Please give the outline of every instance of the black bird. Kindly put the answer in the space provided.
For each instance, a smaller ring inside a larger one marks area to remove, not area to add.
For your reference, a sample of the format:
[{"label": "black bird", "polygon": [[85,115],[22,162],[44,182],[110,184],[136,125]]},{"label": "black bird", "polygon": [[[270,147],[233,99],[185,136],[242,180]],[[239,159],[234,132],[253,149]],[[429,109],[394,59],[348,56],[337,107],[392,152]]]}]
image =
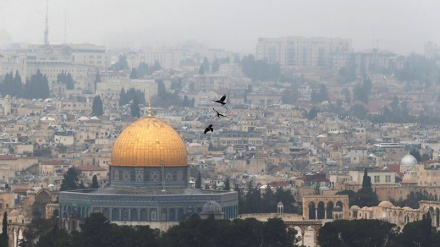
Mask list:
[{"label": "black bird", "polygon": [[217,113],[217,117],[220,117],[218,118],[223,117],[228,117],[220,113],[216,110],[213,108],[212,109]]},{"label": "black bird", "polygon": [[227,104],[223,101],[225,101],[227,96],[225,95],[223,95],[220,100],[216,100],[213,102],[221,103],[219,104],[224,105]]},{"label": "black bird", "polygon": [[204,135],[205,134],[210,131],[213,132],[213,128],[211,127],[214,125],[210,124],[204,131]]}]

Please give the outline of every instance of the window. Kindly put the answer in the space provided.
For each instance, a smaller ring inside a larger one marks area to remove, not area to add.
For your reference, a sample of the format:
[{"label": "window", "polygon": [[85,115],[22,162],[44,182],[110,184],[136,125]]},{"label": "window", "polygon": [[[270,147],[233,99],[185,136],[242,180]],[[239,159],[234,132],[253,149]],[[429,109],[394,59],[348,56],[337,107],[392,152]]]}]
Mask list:
[{"label": "window", "polygon": [[376,183],[380,182],[380,176],[374,176],[374,182]]},{"label": "window", "polygon": [[391,176],[390,175],[386,175],[386,182],[391,182]]}]

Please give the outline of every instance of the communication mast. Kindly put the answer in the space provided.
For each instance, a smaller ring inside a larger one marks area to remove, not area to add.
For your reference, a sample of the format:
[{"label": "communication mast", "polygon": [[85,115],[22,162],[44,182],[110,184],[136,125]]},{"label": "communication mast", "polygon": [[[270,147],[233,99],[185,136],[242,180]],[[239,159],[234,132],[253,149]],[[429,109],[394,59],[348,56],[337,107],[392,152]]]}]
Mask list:
[{"label": "communication mast", "polygon": [[46,15],[44,36],[44,43],[45,45],[49,45],[48,34],[49,34],[48,19],[48,0],[45,2],[47,2]]}]

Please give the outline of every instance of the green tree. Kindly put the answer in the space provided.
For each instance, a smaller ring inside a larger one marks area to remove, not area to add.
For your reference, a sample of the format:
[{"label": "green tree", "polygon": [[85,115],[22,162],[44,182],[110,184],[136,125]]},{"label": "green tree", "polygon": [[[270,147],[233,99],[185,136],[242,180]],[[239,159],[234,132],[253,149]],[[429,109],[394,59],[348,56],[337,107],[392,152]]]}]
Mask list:
[{"label": "green tree", "polygon": [[368,247],[375,246],[379,247],[392,246],[395,242],[399,232],[399,227],[386,221],[378,220],[370,220],[362,219],[360,220],[337,220],[333,222],[326,223],[319,231],[318,240],[321,247],[332,247],[339,246],[343,247],[347,246]]},{"label": "green tree", "polygon": [[[38,241],[35,245],[35,247],[45,247],[49,246],[54,247],[72,247],[76,246],[72,243],[72,236],[63,229],[59,229],[57,224],[55,223],[53,227],[50,231],[45,234],[41,235],[38,239]],[[32,246],[32,242],[28,240],[29,245]]]},{"label": "green tree", "polygon": [[136,95],[135,95],[133,99],[132,103],[130,107],[131,111],[131,116],[134,118],[139,118],[140,116],[140,111],[138,99]]},{"label": "green tree", "polygon": [[422,158],[420,154],[419,150],[413,149],[412,151],[411,149],[410,155],[414,156],[414,159],[415,157],[418,163],[422,162]]},{"label": "green tree", "polygon": [[209,61],[207,57],[204,57],[203,63],[202,64],[204,73],[205,72],[209,72],[210,70]]},{"label": "green tree", "polygon": [[364,76],[362,85],[355,87],[354,94],[355,99],[367,104],[369,103],[369,95],[372,89],[373,85],[371,81],[368,77]]},{"label": "green tree", "polygon": [[293,105],[297,102],[298,96],[298,92],[297,88],[292,86],[284,90],[282,94],[282,99],[281,99],[283,104],[289,104]]},{"label": "green tree", "polygon": [[362,188],[371,188],[372,186],[371,182],[371,178],[372,177],[368,176],[368,169],[366,168],[365,167],[364,172],[362,183]]},{"label": "green tree", "polygon": [[398,246],[417,247],[429,247],[440,246],[440,232],[435,229],[432,225],[432,220],[429,212],[423,216],[421,221],[416,221],[408,223],[403,227],[402,233],[398,237]]},{"label": "green tree", "polygon": [[226,191],[230,191],[230,182],[229,177],[227,177],[224,184],[224,190]]},{"label": "green tree", "polygon": [[312,107],[312,109],[308,112],[307,117],[310,121],[311,120],[316,118],[319,111],[320,110],[316,107]]},{"label": "green tree", "polygon": [[351,102],[351,94],[349,89],[345,88],[343,89],[342,89],[341,93],[343,94],[345,98],[345,102],[346,104],[350,104]]},{"label": "green tree", "polygon": [[32,75],[31,75],[30,79],[28,79],[24,87],[23,96],[24,98],[31,99],[45,99],[49,97],[49,89],[47,77],[41,73],[39,69],[38,69],[36,74]]},{"label": "green tree", "polygon": [[195,183],[195,188],[197,189],[201,189],[202,178],[201,177],[201,172],[199,171],[197,175],[197,177]]},{"label": "green tree", "polygon": [[67,172],[64,174],[62,182],[60,187],[60,191],[74,190],[79,188],[79,170],[74,167],[70,167]]},{"label": "green tree", "polygon": [[0,241],[1,246],[8,246],[8,239],[9,241],[8,232],[8,216],[6,210],[3,215],[2,228],[1,239],[1,243]]},{"label": "green tree", "polygon": [[138,79],[139,78],[138,73],[136,69],[137,68],[132,68],[130,75],[130,79]]},{"label": "green tree", "polygon": [[290,190],[285,190],[280,187],[279,189],[278,187],[274,195],[275,197],[274,205],[273,206],[274,210],[276,210],[276,206],[278,202],[282,202],[284,206],[284,212],[289,213],[298,213],[298,210],[294,207],[295,199],[293,195]]},{"label": "green tree", "polygon": [[[81,236],[79,246],[101,247],[112,246],[118,246],[116,245],[112,245],[111,239],[113,241],[116,234],[113,227],[108,220],[103,214],[99,213],[91,213],[88,218],[85,219],[83,224],[80,224],[81,230]],[[113,234],[113,238],[109,238],[112,236]]]},{"label": "green tree", "polygon": [[151,66],[150,74],[154,74],[153,73],[162,69],[162,67],[158,61],[155,61],[152,67]]},{"label": "green tree", "polygon": [[291,228],[287,228],[285,224],[282,219],[276,218],[270,218],[263,224],[262,235],[262,241],[264,244],[264,246],[271,246],[275,247],[276,246],[283,247],[292,246],[292,244],[297,242],[300,240],[295,238],[297,231]]},{"label": "green tree", "polygon": [[103,115],[104,111],[103,110],[103,103],[99,95],[97,96],[95,96],[93,101],[92,108],[92,115],[94,116],[98,116],[98,117]]},{"label": "green tree", "polygon": [[138,74],[139,78],[143,78],[147,75],[149,74],[149,69],[148,64],[144,63],[146,62],[141,62],[140,64],[139,62],[138,70]]},{"label": "green tree", "polygon": [[335,194],[336,195],[348,195],[349,201],[349,207],[354,206],[352,205],[356,205],[356,200],[355,195],[356,197],[356,192],[352,190],[342,190],[344,191],[340,191]]},{"label": "green tree", "polygon": [[202,63],[199,68],[198,72],[200,75],[204,75],[204,67]]},{"label": "green tree", "polygon": [[271,213],[276,212],[276,203],[277,203],[273,192],[269,184],[267,186],[262,197],[262,213]]},{"label": "green tree", "polygon": [[351,107],[349,111],[349,114],[357,118],[362,119],[366,117],[368,113],[368,109],[363,105],[359,103],[360,104],[355,104],[352,106]]},{"label": "green tree", "polygon": [[127,60],[126,55],[121,54],[120,56],[119,54],[118,61],[115,63],[111,65],[110,70],[118,71],[127,69],[129,68]]},{"label": "green tree", "polygon": [[216,57],[212,65],[212,70],[211,68],[212,73],[214,73],[218,71],[219,71],[220,65],[220,64],[217,58]]},{"label": "green tree", "polygon": [[92,179],[91,189],[92,188],[99,188],[99,184],[97,178],[97,177],[95,174]]}]

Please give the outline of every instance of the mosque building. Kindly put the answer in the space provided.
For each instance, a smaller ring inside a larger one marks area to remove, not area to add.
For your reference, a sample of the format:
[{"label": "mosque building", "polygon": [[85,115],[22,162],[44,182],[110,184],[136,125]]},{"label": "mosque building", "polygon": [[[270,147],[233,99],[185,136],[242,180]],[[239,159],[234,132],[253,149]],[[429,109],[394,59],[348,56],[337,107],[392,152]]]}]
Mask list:
[{"label": "mosque building", "polygon": [[109,166],[109,187],[92,190],[76,190],[60,192],[59,197],[60,216],[64,227],[67,231],[77,230],[80,222],[93,212],[100,212],[108,218],[110,222],[122,225],[148,225],[152,228],[164,230],[192,216],[203,217],[207,212],[203,212],[203,208],[213,210],[207,205],[216,205],[216,218],[232,219],[238,216],[238,194],[234,191],[204,190],[189,188],[189,167],[186,148],[182,139],[172,127],[163,121],[148,114],[129,125],[117,138],[112,149],[111,162]]}]

